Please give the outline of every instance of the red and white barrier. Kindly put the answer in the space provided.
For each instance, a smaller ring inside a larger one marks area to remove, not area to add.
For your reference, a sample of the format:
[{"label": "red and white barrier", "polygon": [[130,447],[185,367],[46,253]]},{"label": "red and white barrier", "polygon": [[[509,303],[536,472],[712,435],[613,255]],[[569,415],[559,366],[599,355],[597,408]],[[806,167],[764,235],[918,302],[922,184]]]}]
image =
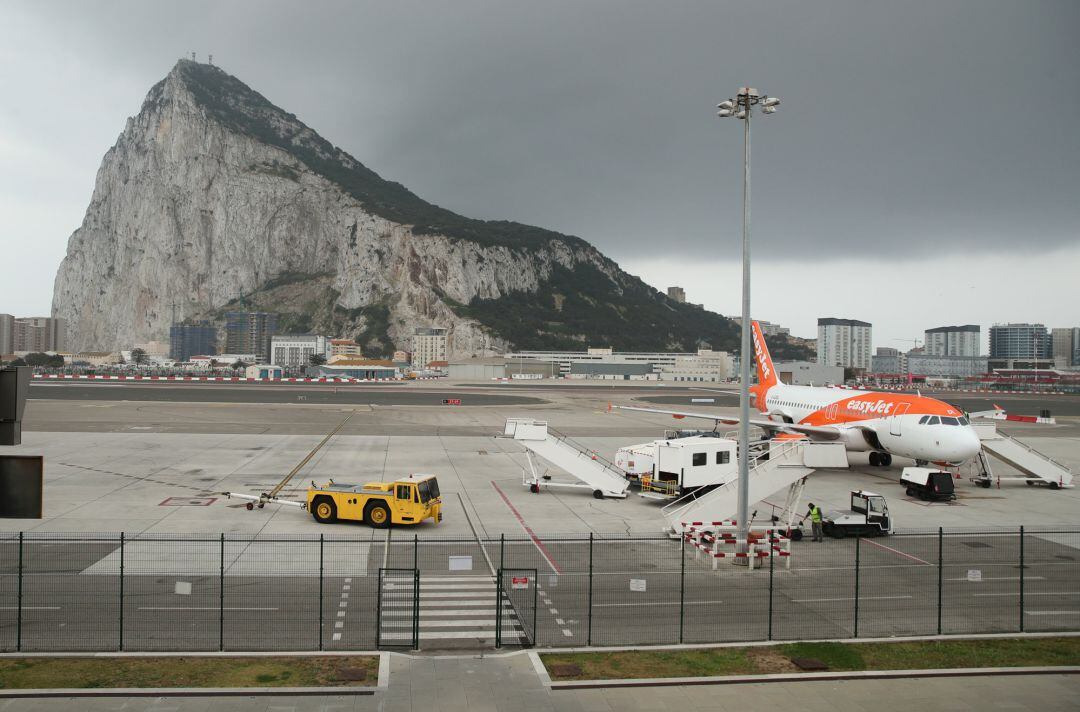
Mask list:
[{"label": "red and white barrier", "polygon": [[[402,378],[385,378],[363,379],[343,377],[317,377],[261,378],[217,376],[191,376],[185,375],[165,376],[84,374],[33,374],[32,378],[36,380],[83,380],[106,381],[173,381],[196,382],[239,382],[262,383],[321,383],[344,384],[387,382],[399,382],[409,380]],[[433,377],[413,380],[437,380]]]},{"label": "red and white barrier", "polygon": [[785,568],[790,569],[791,539],[774,530],[758,530],[759,533],[750,532],[748,552],[739,552],[732,550],[721,550],[721,544],[735,546],[737,541],[731,528],[726,525],[722,531],[697,531],[687,530],[683,537],[685,542],[695,547],[695,558],[699,559],[703,556],[712,559],[712,569],[717,571],[719,559],[728,558],[747,558],[749,567],[752,571],[757,560],[773,557],[784,557]]}]

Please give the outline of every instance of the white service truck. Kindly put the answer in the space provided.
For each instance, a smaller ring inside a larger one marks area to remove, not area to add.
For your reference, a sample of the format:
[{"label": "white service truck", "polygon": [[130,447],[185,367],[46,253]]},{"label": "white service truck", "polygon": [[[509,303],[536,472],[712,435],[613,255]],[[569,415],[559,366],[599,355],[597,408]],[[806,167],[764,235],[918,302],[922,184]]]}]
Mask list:
[{"label": "white service truck", "polygon": [[848,536],[881,536],[890,534],[892,524],[885,498],[881,495],[866,491],[856,490],[851,492],[850,509],[825,513],[823,517],[823,534],[839,539]]},{"label": "white service truck", "polygon": [[917,497],[922,500],[950,501],[957,498],[952,473],[947,471],[924,467],[904,467],[899,481],[905,486],[907,497]]}]

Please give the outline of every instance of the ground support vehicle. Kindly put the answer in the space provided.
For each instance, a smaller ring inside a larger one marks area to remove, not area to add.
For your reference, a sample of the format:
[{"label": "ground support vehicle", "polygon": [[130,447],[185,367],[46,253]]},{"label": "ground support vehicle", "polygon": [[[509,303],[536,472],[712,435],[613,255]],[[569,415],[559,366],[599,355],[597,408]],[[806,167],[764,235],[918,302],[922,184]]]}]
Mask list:
[{"label": "ground support vehicle", "polygon": [[823,518],[823,533],[834,538],[843,538],[847,536],[881,536],[890,534],[892,524],[885,498],[881,495],[866,491],[856,490],[851,492],[851,509],[837,512],[829,512]]},{"label": "ground support vehicle", "polygon": [[293,506],[308,510],[317,522],[332,523],[340,520],[364,522],[375,528],[385,528],[395,524],[412,525],[431,519],[437,523],[442,520],[440,492],[436,476],[431,474],[411,474],[392,482],[370,482],[362,485],[330,482],[320,487],[313,482],[304,502],[279,498],[266,493],[257,496],[231,492],[222,493],[227,497],[247,500],[246,509],[263,508],[267,503]]},{"label": "ground support vehicle", "polygon": [[900,480],[905,487],[907,496],[912,497],[917,497],[922,500],[949,501],[957,498],[952,473],[932,468],[918,467],[905,467],[902,472]]},{"label": "ground support vehicle", "polygon": [[441,498],[436,476],[428,474],[412,474],[407,477],[391,482],[375,482],[359,485],[330,482],[322,488],[312,487],[307,493],[307,508],[319,523],[330,523],[340,520],[364,522],[375,528],[385,528],[393,524],[417,524],[431,518],[437,523],[441,520]]}]

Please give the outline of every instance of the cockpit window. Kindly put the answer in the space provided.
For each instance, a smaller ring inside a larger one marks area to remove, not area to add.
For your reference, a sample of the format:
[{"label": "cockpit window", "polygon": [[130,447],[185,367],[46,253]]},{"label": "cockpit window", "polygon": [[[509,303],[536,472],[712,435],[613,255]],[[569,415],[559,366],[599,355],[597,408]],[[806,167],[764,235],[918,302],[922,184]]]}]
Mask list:
[{"label": "cockpit window", "polygon": [[941,420],[943,424],[955,426],[959,424],[958,419],[951,417],[946,417],[942,416]]},{"label": "cockpit window", "polygon": [[918,424],[926,424],[930,418],[931,417],[927,415],[923,415],[918,422]]},{"label": "cockpit window", "polygon": [[936,425],[940,423],[938,416],[931,416],[929,420],[927,422],[928,425]]},{"label": "cockpit window", "polygon": [[965,416],[961,416],[959,420],[960,425],[966,426],[970,424],[969,418]]}]

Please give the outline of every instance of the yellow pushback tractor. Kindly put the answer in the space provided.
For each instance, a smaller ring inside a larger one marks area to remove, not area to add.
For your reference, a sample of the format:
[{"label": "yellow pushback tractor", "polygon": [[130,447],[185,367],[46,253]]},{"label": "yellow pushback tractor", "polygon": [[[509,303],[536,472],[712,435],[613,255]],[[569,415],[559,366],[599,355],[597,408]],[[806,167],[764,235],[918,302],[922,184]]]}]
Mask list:
[{"label": "yellow pushback tractor", "polygon": [[407,477],[391,482],[375,482],[359,485],[330,482],[324,487],[312,487],[307,494],[307,509],[319,523],[328,523],[343,520],[364,522],[375,528],[385,528],[393,524],[416,524],[431,518],[437,523],[441,521],[441,501],[437,478],[429,474],[412,474]]},{"label": "yellow pushback tractor", "polygon": [[276,490],[256,496],[232,492],[223,493],[226,497],[247,500],[246,509],[263,508],[267,503],[294,506],[305,509],[320,523],[333,523],[339,521],[353,521],[362,522],[376,528],[384,528],[394,525],[413,525],[431,519],[437,523],[442,520],[440,492],[436,476],[432,474],[412,474],[391,482],[373,482],[360,485],[335,482],[331,480],[323,487],[312,482],[304,502],[279,498]]}]

